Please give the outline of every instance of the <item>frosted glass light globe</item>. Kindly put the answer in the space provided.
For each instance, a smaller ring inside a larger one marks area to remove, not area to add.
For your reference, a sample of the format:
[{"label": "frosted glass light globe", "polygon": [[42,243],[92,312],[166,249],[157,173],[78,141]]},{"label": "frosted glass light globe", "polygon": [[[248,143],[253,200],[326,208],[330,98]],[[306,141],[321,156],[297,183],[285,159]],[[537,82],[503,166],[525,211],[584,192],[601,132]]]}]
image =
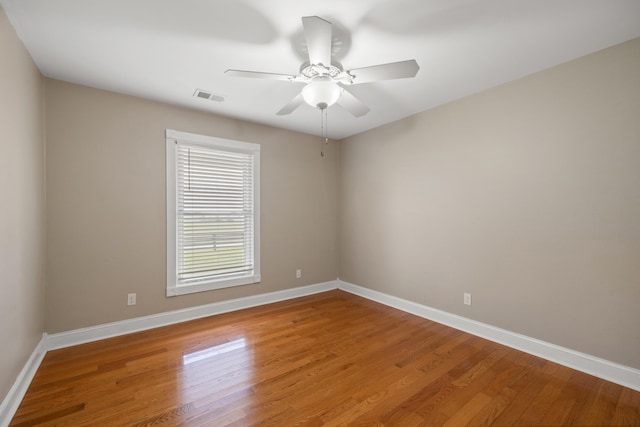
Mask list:
[{"label": "frosted glass light globe", "polygon": [[324,109],[336,103],[342,92],[342,88],[337,84],[328,76],[320,76],[315,78],[303,88],[302,95],[306,103],[315,108]]}]

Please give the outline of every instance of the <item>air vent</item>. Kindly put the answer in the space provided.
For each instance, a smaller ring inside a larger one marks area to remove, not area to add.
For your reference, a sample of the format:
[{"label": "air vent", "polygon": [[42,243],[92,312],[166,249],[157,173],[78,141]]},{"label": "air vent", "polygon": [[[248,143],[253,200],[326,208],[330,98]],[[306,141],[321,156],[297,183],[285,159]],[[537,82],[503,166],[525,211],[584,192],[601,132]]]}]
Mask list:
[{"label": "air vent", "polygon": [[200,89],[196,89],[193,95],[195,97],[208,100],[213,101],[221,102],[224,101],[224,97],[220,95],[217,95],[205,90]]}]

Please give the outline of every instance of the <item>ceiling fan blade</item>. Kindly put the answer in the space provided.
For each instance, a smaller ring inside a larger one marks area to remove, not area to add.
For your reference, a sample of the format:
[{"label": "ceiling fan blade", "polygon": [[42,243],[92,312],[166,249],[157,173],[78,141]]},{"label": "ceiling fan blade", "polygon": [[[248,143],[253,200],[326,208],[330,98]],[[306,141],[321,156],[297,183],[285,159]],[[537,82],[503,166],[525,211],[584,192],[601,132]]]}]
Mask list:
[{"label": "ceiling fan blade", "polygon": [[291,81],[295,79],[295,76],[281,74],[261,72],[252,71],[236,70],[229,69],[225,71],[225,75],[226,74],[233,77],[254,78],[287,81]]},{"label": "ceiling fan blade", "polygon": [[302,95],[302,93],[300,93],[295,97],[275,114],[280,115],[287,115],[291,113],[296,109],[302,104],[304,103],[304,99]]},{"label": "ceiling fan blade", "polygon": [[332,31],[332,24],[316,16],[311,16],[302,18],[304,32],[309,56],[310,64],[322,64],[328,67],[331,63]]},{"label": "ceiling fan blade", "polygon": [[343,90],[336,104],[338,104],[349,112],[356,117],[361,117],[368,113],[370,110],[366,105],[352,94],[343,88]]},{"label": "ceiling fan blade", "polygon": [[354,77],[353,84],[365,83],[383,80],[388,80],[406,78],[410,78],[415,77],[420,67],[414,59],[392,63],[389,63],[349,70],[348,73]]}]

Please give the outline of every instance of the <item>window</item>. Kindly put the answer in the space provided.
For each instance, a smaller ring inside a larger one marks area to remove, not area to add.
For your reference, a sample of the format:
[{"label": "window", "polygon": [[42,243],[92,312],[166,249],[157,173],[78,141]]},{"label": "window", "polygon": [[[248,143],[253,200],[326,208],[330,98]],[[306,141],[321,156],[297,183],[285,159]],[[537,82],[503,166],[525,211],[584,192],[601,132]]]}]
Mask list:
[{"label": "window", "polygon": [[260,282],[259,180],[260,172],[260,145],[187,133],[167,129],[166,134],[167,206],[167,296],[171,296]]}]

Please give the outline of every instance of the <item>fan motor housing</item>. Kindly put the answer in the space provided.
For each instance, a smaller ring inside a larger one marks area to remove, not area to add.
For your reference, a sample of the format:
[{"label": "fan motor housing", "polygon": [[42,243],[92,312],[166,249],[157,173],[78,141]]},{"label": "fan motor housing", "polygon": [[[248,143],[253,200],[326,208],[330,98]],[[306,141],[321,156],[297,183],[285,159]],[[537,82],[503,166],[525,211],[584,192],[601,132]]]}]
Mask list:
[{"label": "fan motor housing", "polygon": [[326,76],[332,78],[336,78],[344,71],[336,66],[332,65],[326,66],[322,64],[309,64],[302,67],[300,73],[304,76],[310,79],[321,76]]}]

